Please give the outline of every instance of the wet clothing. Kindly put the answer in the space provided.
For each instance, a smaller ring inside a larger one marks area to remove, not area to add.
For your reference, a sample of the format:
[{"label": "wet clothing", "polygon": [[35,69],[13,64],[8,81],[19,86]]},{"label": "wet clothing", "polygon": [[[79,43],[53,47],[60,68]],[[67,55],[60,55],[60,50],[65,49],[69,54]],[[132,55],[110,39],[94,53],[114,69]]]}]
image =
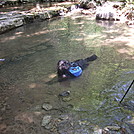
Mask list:
[{"label": "wet clothing", "polygon": [[[81,59],[71,62],[70,62],[67,60],[60,60],[57,65],[57,73],[59,77],[64,78],[72,77],[76,77],[81,75],[83,70],[89,65],[89,61],[93,61],[98,58],[97,57],[96,55],[92,55],[92,56],[85,59]],[[73,70],[71,73],[70,69],[71,69],[74,68],[74,72],[78,74],[76,75],[75,76],[73,72],[72,74]],[[78,69],[76,72],[75,69]]]}]

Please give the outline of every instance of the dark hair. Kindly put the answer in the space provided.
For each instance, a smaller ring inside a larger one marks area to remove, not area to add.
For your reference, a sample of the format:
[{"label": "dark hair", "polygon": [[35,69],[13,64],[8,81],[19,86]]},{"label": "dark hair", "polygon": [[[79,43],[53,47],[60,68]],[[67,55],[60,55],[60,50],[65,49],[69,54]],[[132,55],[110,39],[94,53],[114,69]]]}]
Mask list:
[{"label": "dark hair", "polygon": [[60,76],[67,73],[67,72],[70,67],[70,62],[67,60],[60,60],[59,62],[58,60],[57,67],[57,72],[58,76]]}]

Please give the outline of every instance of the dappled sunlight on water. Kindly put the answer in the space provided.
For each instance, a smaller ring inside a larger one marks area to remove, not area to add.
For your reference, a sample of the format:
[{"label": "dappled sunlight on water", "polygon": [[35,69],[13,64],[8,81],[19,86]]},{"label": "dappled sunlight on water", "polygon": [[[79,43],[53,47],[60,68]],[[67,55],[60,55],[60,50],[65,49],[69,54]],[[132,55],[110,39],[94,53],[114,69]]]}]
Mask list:
[{"label": "dappled sunlight on water", "polygon": [[[44,34],[51,33],[49,32],[54,32],[54,30],[47,30],[45,31],[40,31],[29,35],[25,35],[28,37],[35,36],[39,35],[37,36]],[[56,29],[56,31],[65,30],[65,28],[60,28],[62,29]]]},{"label": "dappled sunlight on water", "polygon": [[29,86],[29,88],[35,88],[36,86],[36,84],[35,83],[31,83]]},{"label": "dappled sunlight on water", "polygon": [[49,75],[49,78],[53,78],[57,76],[57,74],[52,73],[54,74]]},{"label": "dappled sunlight on water", "polygon": [[111,47],[115,48],[115,49],[119,54],[123,55],[128,59],[134,59],[134,45],[133,41],[134,35],[133,33],[134,31],[132,31],[128,28],[124,29],[124,31],[120,30],[119,26],[118,28],[117,26],[116,29],[113,29],[109,31],[105,31],[104,33],[107,33],[105,34],[107,35],[102,38],[106,40],[100,42],[102,43],[97,45],[100,46],[104,46]]}]

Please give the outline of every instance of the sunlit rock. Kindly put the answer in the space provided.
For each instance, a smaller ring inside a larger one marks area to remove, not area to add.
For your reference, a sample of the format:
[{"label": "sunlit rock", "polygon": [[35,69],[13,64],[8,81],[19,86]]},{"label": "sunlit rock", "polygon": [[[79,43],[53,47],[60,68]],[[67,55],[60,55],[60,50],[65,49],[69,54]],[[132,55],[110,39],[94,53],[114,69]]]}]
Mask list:
[{"label": "sunlit rock", "polygon": [[119,11],[121,10],[116,10],[118,9],[114,7],[117,7],[115,5],[117,4],[114,3],[108,2],[106,3],[102,6],[101,7],[97,7],[96,14],[96,19],[111,20],[120,20],[120,14]]},{"label": "sunlit rock", "polygon": [[4,32],[9,30],[23,25],[23,20],[18,18],[14,18],[12,19],[6,19],[6,20],[1,22],[0,25],[0,33]]},{"label": "sunlit rock", "polygon": [[111,7],[99,7],[98,9],[97,7],[96,15],[96,19],[100,19],[109,20],[118,20],[118,17],[116,16],[118,16],[115,9]]},{"label": "sunlit rock", "polygon": [[23,20],[18,18],[16,18],[11,21],[13,21],[13,25],[15,25],[15,27],[18,27],[23,25]]},{"label": "sunlit rock", "polygon": [[14,11],[6,13],[1,14],[0,19],[0,33],[2,33],[6,31],[8,31],[14,28],[19,27],[25,24],[34,22],[36,20],[40,20],[38,19],[43,20],[49,19],[51,18],[59,15],[59,10],[61,9],[55,9],[57,8],[50,10],[46,10],[37,8],[33,8],[33,9],[26,11]]}]

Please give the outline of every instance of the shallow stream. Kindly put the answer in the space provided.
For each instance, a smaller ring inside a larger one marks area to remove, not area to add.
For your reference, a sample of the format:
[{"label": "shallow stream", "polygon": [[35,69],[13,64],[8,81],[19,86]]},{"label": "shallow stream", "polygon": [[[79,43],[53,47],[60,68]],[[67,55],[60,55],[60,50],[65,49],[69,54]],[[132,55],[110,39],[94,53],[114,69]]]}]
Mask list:
[{"label": "shallow stream", "polygon": [[[5,59],[5,61],[0,61],[0,88],[1,96],[0,94],[1,103],[0,107],[1,111],[0,122],[0,130],[2,133],[11,134],[54,134],[58,133],[63,134],[101,134],[105,127],[110,126],[116,126],[121,128],[117,131],[113,130],[109,133],[114,134],[128,133],[130,134],[134,133],[134,86],[132,86],[127,95],[121,104],[118,104],[134,78],[134,53],[133,32],[131,33],[129,28],[122,24],[117,24],[113,25],[103,22],[103,26],[86,16],[72,16],[74,17],[57,18],[43,22],[38,22],[21,27],[4,34],[0,35],[0,59]],[[98,59],[92,62],[79,78],[69,80],[62,82],[57,82],[56,69],[57,61],[61,59],[66,59],[72,61],[90,56],[95,53],[98,57]],[[45,128],[41,127],[41,122],[44,115],[50,115],[53,119],[59,119],[57,125],[53,123],[53,126]],[[70,91],[70,96],[65,98],[59,98],[58,94],[64,91]],[[52,105],[52,110],[45,111],[41,106],[45,103]],[[61,126],[59,116],[67,117],[66,121],[62,122]]]}]

